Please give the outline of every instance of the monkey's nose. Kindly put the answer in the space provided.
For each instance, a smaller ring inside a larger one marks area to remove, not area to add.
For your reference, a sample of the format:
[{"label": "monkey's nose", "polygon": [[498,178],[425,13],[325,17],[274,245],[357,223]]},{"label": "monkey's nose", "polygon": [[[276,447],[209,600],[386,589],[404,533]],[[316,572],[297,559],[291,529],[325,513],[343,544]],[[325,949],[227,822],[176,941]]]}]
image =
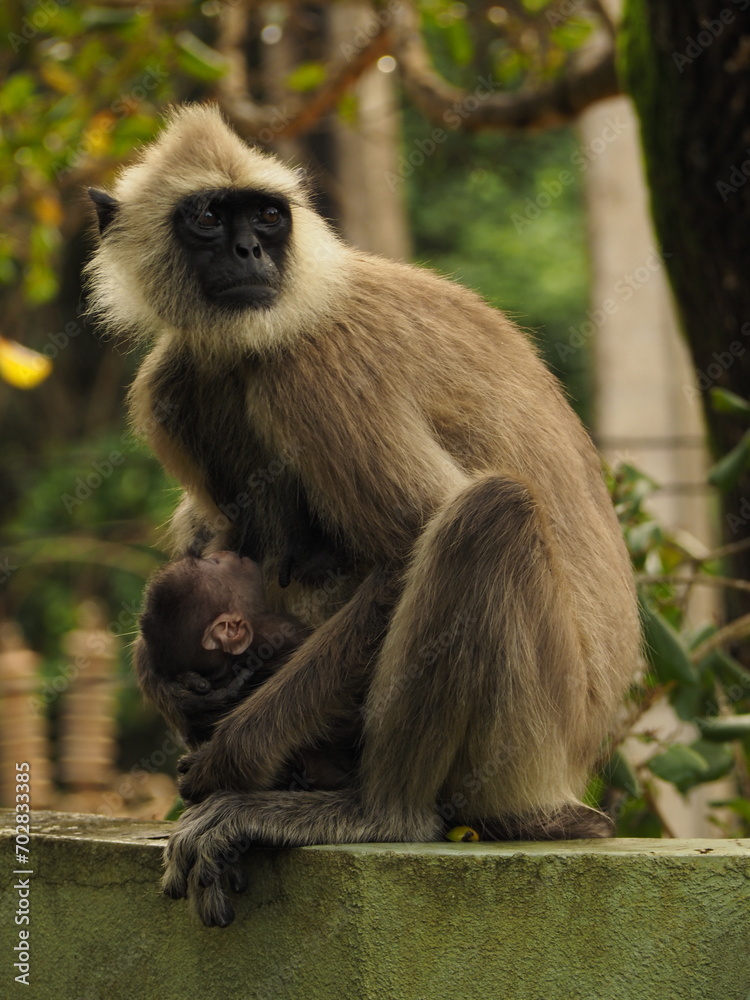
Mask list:
[{"label": "monkey's nose", "polygon": [[248,259],[251,254],[256,259],[260,259],[262,255],[262,251],[260,246],[257,242],[251,246],[249,246],[244,243],[237,243],[235,247],[235,254],[243,260]]}]

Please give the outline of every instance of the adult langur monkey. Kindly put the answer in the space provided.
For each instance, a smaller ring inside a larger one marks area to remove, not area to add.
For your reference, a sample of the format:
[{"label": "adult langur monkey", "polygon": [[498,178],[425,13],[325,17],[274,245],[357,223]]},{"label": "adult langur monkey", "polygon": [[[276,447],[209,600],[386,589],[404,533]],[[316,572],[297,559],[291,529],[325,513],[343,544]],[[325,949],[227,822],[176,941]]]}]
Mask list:
[{"label": "adult langur monkey", "polygon": [[[262,563],[275,608],[280,613],[319,586],[320,559],[339,567],[339,584],[328,597],[321,624],[277,673],[222,721],[211,741],[186,758],[181,788],[189,804],[169,842],[164,888],[171,897],[192,896],[205,923],[224,924],[233,918],[222,871],[237,845],[432,840],[460,821],[491,837],[551,838],[607,835],[610,823],[578,799],[637,662],[639,630],[629,563],[594,448],[556,383],[518,328],[473,293],[431,273],[346,247],[316,212],[299,173],[246,145],[210,106],[191,106],[174,111],[163,134],[118,178],[112,195],[92,190],[102,238],[89,269],[93,310],[113,332],[155,340],[129,394],[133,421],[186,492],[172,524],[175,552],[237,548]],[[284,763],[302,746],[313,746],[361,708],[364,734],[361,764],[354,787],[330,791],[271,791]]]}]

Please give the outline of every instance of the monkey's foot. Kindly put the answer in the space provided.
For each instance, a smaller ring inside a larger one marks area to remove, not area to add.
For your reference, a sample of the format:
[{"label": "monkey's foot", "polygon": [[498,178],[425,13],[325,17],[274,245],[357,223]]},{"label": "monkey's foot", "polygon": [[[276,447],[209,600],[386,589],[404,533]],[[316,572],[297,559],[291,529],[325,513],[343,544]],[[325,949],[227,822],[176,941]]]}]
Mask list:
[{"label": "monkey's foot", "polygon": [[[240,891],[244,886],[238,866],[242,856],[251,846],[272,846],[287,847],[326,843],[350,843],[389,839],[378,822],[365,820],[360,802],[349,789],[333,791],[277,791],[250,793],[216,792],[201,802],[188,807],[178,821],[165,851],[165,872],[162,882],[163,891],[172,899],[189,897],[201,919],[207,926],[227,926],[235,915],[227,894],[229,890]],[[414,827],[412,839],[434,839],[434,820],[427,816],[422,828]]]},{"label": "monkey's foot", "polygon": [[[243,853],[250,847],[250,840],[231,834],[227,827],[228,814],[239,807],[231,802],[236,797],[231,793],[218,793],[199,804],[189,806],[181,816],[165,850],[165,871],[162,881],[162,889],[167,896],[173,899],[189,897],[205,926],[226,927],[234,920],[234,911],[228,897],[228,890],[238,894],[247,888],[247,881],[239,862]],[[222,831],[215,829],[222,822]]]},{"label": "monkey's foot", "polygon": [[562,840],[606,838],[614,836],[615,827],[613,821],[601,811],[577,802],[571,802],[546,812],[540,812],[483,821],[478,826],[482,834],[482,839],[505,840]]}]

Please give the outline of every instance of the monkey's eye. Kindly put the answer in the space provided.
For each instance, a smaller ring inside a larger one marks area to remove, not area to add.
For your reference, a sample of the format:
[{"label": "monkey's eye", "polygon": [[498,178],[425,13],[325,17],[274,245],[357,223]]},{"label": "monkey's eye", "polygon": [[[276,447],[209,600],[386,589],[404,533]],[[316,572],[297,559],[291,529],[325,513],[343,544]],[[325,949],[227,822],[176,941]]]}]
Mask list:
[{"label": "monkey's eye", "polygon": [[195,223],[201,228],[206,229],[212,229],[221,225],[221,221],[217,213],[210,205],[197,212],[194,218]]},{"label": "monkey's eye", "polygon": [[274,225],[279,222],[281,218],[281,214],[278,208],[272,205],[267,205],[260,209],[257,217],[260,222],[266,225]]}]

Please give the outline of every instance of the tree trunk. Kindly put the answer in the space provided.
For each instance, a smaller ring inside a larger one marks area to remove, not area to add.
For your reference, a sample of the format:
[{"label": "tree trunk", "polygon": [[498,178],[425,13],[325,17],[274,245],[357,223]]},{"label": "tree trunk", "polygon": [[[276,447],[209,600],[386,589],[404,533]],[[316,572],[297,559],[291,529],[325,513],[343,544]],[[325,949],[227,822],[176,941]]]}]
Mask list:
[{"label": "tree trunk", "polygon": [[[732,0],[720,6],[707,0],[628,0],[624,28],[624,76],[639,113],[654,220],[697,374],[699,391],[693,393],[695,405],[703,405],[712,449],[717,457],[734,447],[749,426],[743,418],[712,411],[708,389],[721,386],[743,396],[750,396],[750,113],[750,11],[744,12],[745,0]],[[750,490],[750,472],[745,472],[738,485],[723,496],[724,538],[734,542],[750,535]],[[750,578],[750,548],[736,557],[735,572]]]}]

